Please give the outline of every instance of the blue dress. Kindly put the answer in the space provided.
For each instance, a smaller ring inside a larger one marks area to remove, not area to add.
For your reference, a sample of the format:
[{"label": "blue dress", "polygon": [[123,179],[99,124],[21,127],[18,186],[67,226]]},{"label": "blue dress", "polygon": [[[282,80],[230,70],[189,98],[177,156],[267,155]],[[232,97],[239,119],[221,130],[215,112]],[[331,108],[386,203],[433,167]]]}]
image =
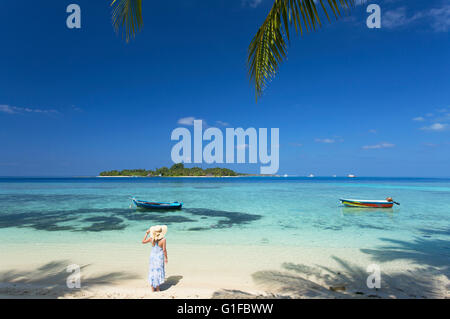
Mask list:
[{"label": "blue dress", "polygon": [[153,246],[151,252],[149,266],[149,277],[148,279],[151,286],[155,288],[161,285],[165,280],[164,256],[163,249],[158,245],[158,241],[156,241]]}]

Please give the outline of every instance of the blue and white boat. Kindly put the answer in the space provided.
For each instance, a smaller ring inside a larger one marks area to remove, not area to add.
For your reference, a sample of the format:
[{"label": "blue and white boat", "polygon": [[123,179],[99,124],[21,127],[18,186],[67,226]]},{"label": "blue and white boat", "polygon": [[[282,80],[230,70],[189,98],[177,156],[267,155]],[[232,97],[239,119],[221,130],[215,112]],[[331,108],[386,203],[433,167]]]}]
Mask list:
[{"label": "blue and white boat", "polygon": [[133,197],[132,201],[136,207],[145,209],[160,210],[168,210],[181,209],[183,204],[182,202],[163,202],[147,201],[139,200]]}]

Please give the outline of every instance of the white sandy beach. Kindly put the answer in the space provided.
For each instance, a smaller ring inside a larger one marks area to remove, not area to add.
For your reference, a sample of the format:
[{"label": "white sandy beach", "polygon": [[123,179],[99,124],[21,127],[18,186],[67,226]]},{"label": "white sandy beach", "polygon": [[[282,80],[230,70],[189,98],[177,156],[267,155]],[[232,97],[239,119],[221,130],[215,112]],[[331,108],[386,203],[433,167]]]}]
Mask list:
[{"label": "white sandy beach", "polygon": [[[5,298],[261,298],[265,297],[272,298],[449,298],[449,279],[437,268],[424,267],[406,262],[391,262],[381,263],[381,289],[369,289],[366,284],[367,275],[366,267],[374,263],[368,256],[353,248],[332,249],[266,246],[217,246],[169,245],[169,263],[166,269],[166,282],[160,293],[152,293],[147,281],[149,245],[119,245],[97,244],[84,247],[69,243],[65,244],[38,245],[10,244],[2,249],[0,271],[0,297]],[[70,289],[66,288],[66,267],[71,264],[81,265],[81,289]]]}]

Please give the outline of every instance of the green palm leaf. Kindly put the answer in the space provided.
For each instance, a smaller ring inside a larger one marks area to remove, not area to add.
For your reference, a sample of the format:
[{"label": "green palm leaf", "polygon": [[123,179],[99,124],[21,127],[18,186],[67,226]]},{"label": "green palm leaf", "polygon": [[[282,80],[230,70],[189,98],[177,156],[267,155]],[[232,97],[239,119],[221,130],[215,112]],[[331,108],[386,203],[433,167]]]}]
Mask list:
[{"label": "green palm leaf", "polygon": [[141,30],[143,24],[142,13],[142,0],[113,0],[111,4],[113,8],[112,15],[112,22],[115,29],[118,34],[122,29],[122,37],[128,42],[135,37],[135,34]]},{"label": "green palm leaf", "polygon": [[290,28],[293,27],[297,33],[303,34],[305,32],[314,31],[322,25],[318,11],[321,11],[331,22],[330,15],[333,15],[336,19],[342,14],[341,11],[347,10],[355,5],[355,0],[275,0],[275,1],[268,15],[249,45],[248,52],[248,64],[250,80],[255,84],[256,100],[261,96],[264,90],[277,73],[280,63],[286,58],[287,50],[287,44],[290,40]]}]

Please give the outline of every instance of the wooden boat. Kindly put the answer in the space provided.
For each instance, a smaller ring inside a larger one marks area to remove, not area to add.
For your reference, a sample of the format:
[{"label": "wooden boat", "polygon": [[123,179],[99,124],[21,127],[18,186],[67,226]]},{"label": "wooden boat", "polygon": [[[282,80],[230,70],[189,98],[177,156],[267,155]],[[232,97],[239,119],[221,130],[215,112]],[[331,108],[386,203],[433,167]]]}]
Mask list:
[{"label": "wooden boat", "polygon": [[160,210],[168,210],[181,209],[183,204],[184,203],[176,202],[171,202],[173,203],[165,202],[152,202],[139,200],[135,198],[132,198],[133,203],[137,206],[136,207],[147,209]]},{"label": "wooden boat", "polygon": [[349,199],[340,199],[341,202],[344,206],[349,207],[356,207],[377,208],[392,208],[394,204],[400,205],[400,204],[394,201],[390,197],[385,200],[371,200]]}]

